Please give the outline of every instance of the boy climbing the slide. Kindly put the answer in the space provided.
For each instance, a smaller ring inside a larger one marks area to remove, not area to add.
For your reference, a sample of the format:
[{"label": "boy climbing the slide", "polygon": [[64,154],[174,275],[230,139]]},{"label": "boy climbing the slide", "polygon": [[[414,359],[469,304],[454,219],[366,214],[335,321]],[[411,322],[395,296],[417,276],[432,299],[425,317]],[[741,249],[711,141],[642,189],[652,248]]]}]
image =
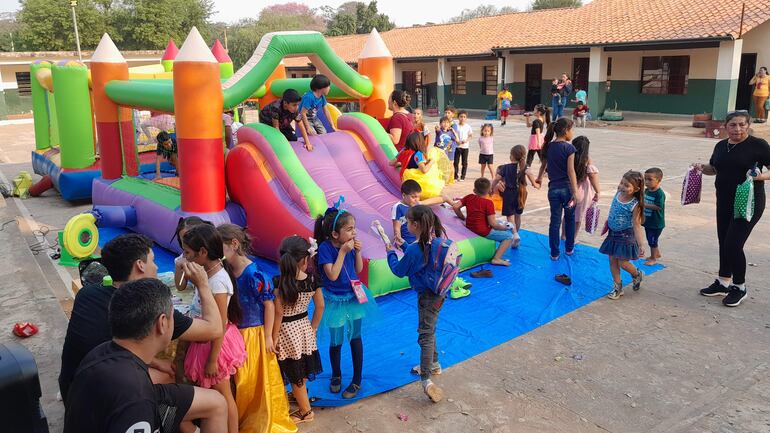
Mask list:
[{"label": "boy climbing the slide", "polygon": [[326,128],[318,116],[319,111],[323,111],[327,120],[331,118],[328,110],[326,98],[330,90],[330,80],[324,75],[319,74],[313,77],[310,83],[310,91],[306,92],[301,98],[300,109],[303,124],[306,130],[312,135],[327,133]]},{"label": "boy climbing the slide", "polygon": [[269,125],[277,129],[285,136],[288,141],[297,141],[297,137],[292,122],[295,122],[301,133],[304,143],[304,147],[309,151],[313,150],[300,114],[299,109],[301,98],[298,92],[293,89],[287,89],[283,94],[281,99],[274,101],[263,108],[259,114],[259,121],[264,124]]},{"label": "boy climbing the slide", "polygon": [[161,179],[161,163],[164,158],[167,161],[175,168],[177,177],[180,175],[178,160],[178,154],[177,145],[175,141],[169,133],[164,130],[157,134],[156,165],[156,179]]}]

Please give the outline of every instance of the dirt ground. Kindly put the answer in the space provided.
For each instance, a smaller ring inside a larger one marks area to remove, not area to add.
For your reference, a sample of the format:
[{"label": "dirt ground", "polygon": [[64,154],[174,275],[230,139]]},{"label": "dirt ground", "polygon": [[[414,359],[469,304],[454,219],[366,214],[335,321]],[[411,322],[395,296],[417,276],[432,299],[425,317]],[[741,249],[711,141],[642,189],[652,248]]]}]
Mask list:
[{"label": "dirt ground", "polygon": [[[603,216],[622,174],[629,169],[663,168],[665,178],[662,186],[668,194],[667,225],[660,242],[665,268],[646,279],[642,290],[615,301],[601,299],[507,343],[444,370],[437,382],[445,389],[446,399],[438,404],[430,403],[416,383],[341,408],[316,410],[315,422],[300,426],[306,432],[770,432],[770,246],[770,218],[759,222],[747,245],[749,298],[738,308],[725,308],[719,298],[702,298],[696,291],[714,281],[717,261],[713,183],[706,178],[702,204],[684,207],[679,205],[682,176],[690,162],[708,160],[716,140],[657,132],[653,129],[587,128],[576,131],[591,138],[591,155],[601,174]],[[89,207],[88,203],[66,203],[51,191],[39,199],[9,199],[0,205],[0,329],[9,330],[16,321],[34,321],[42,327],[39,335],[21,342],[35,354],[40,371],[44,408],[53,432],[62,431],[63,408],[56,398],[60,351],[66,326],[68,274],[52,264],[39,237],[49,228],[47,239],[52,242],[69,217]],[[24,169],[31,171],[28,152],[33,148],[32,125],[0,126],[0,173],[8,180]],[[511,145],[526,144],[529,130],[519,121],[500,128],[495,121],[495,163],[506,162]],[[545,189],[530,191],[523,229],[547,233],[548,211]],[[457,197],[469,192],[479,172],[476,140],[472,141],[468,180],[450,187]],[[581,232],[579,242],[598,247],[601,238]],[[0,340],[4,342],[16,339],[8,331]],[[471,120],[476,133],[482,121]]]}]

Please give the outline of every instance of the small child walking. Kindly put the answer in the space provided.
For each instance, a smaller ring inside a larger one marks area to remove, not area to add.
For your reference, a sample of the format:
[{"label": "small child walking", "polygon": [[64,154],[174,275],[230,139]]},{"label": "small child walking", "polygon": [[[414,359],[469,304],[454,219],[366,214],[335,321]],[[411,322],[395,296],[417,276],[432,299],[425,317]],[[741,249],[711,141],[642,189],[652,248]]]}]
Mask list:
[{"label": "small child walking", "polygon": [[273,337],[273,327],[275,319],[275,297],[270,281],[248,257],[251,240],[244,228],[233,224],[222,224],[216,228],[222,238],[226,269],[235,277],[239,300],[243,313],[241,322],[237,324],[244,341],[247,354],[246,360],[236,373],[235,377],[236,393],[235,399],[238,410],[240,433],[258,433],[274,431],[289,432],[296,431],[296,427],[289,415],[289,407],[279,366],[275,353],[275,341]]},{"label": "small child walking", "polygon": [[391,245],[386,245],[388,265],[395,276],[409,278],[410,287],[418,293],[418,343],[420,347],[420,365],[418,369],[420,375],[424,393],[435,403],[443,399],[443,390],[431,381],[431,376],[441,374],[441,367],[438,357],[435,332],[439,314],[446,298],[435,293],[429,281],[436,281],[442,270],[442,266],[431,266],[440,253],[439,246],[446,233],[439,219],[428,206],[418,205],[410,208],[407,214],[407,228],[418,240],[408,246],[403,258],[399,260]]},{"label": "small child walking", "polygon": [[[576,238],[587,210],[591,204],[599,201],[600,193],[599,171],[593,163],[589,154],[590,140],[585,136],[578,136],[571,141],[576,150],[574,159],[575,169],[575,173],[578,187],[575,196],[575,229]],[[566,240],[566,222],[563,226],[563,234],[562,238]]]},{"label": "small child walking", "polygon": [[494,157],[494,138],[493,140],[494,129],[492,123],[488,123],[481,126],[479,141],[480,152],[479,157],[479,163],[481,166],[481,177],[484,177],[485,169],[489,168],[489,176],[492,177],[494,173],[493,167]]},{"label": "small child walking", "polygon": [[452,126],[452,119],[447,116],[442,116],[439,122],[439,125],[436,129],[434,144],[434,146],[445,151],[449,160],[454,162],[454,157],[459,141],[457,133]]},{"label": "small child walking", "polygon": [[645,219],[643,224],[650,251],[650,255],[646,260],[645,265],[654,265],[661,256],[659,245],[659,238],[665,226],[665,193],[660,186],[664,174],[660,168],[654,167],[645,171],[644,177],[645,185],[645,195],[644,211]]},{"label": "small child walking", "polygon": [[213,225],[201,224],[192,227],[186,232],[182,240],[185,259],[189,262],[194,262],[204,267],[208,275],[208,283],[223,320],[224,335],[210,342],[195,342],[190,344],[185,358],[184,367],[185,375],[192,381],[204,388],[213,388],[224,396],[227,405],[228,433],[238,433],[239,429],[238,410],[232,392],[230,376],[246,361],[247,355],[243,338],[235,324],[241,323],[243,317],[237,289],[233,282],[233,277],[224,268],[221,260],[224,255],[222,238]]},{"label": "small child walking", "polygon": [[541,153],[544,142],[544,135],[547,127],[551,125],[551,121],[548,107],[542,104],[538,104],[535,108],[533,113],[534,117],[531,124],[531,132],[528,144],[528,151],[526,163],[527,167],[531,166],[536,154],[541,165],[543,161],[543,157]]},{"label": "small child walking", "polygon": [[609,256],[610,266],[613,279],[613,289],[607,297],[613,300],[619,299],[624,293],[621,278],[621,268],[633,276],[632,287],[634,291],[639,290],[644,274],[629,261],[644,257],[642,224],[644,220],[644,197],[643,188],[644,182],[642,174],[636,171],[628,171],[623,176],[618,187],[618,191],[613,199],[607,220],[609,232],[600,248],[600,252]]},{"label": "small child walking", "polygon": [[[362,246],[357,237],[355,216],[344,209],[339,208],[340,203],[334,207],[330,208],[316,220],[314,236],[320,243],[316,262],[321,278],[325,303],[323,322],[329,328],[330,336],[329,356],[332,370],[330,389],[332,393],[340,393],[342,376],[341,367],[341,349],[346,336],[350,346],[353,368],[352,381],[342,394],[342,398],[349,399],[356,397],[361,388],[363,369],[363,344],[361,330],[363,318],[377,313],[376,301],[371,293],[359,279],[358,275],[363,269]],[[366,300],[357,298],[356,291],[363,292]]]},{"label": "small child walking", "polygon": [[536,183],[535,178],[528,170],[525,159],[527,155],[527,149],[522,145],[517,145],[511,148],[510,155],[510,159],[511,163],[499,166],[491,187],[492,193],[498,192],[502,187],[502,214],[514,227],[512,247],[517,248],[520,243],[520,238],[519,231],[521,227],[521,216],[524,210],[520,198],[520,188],[526,188],[526,178],[536,189],[540,189],[540,185]]},{"label": "small child walking", "polygon": [[[308,270],[309,262],[315,252],[316,247],[304,238],[294,235],[284,239],[279,248],[279,262],[280,274],[273,279],[275,290],[276,321],[272,330],[273,339],[276,343],[276,353],[283,377],[291,384],[292,392],[299,408],[290,415],[295,424],[313,421],[314,415],[310,403],[306,386],[308,380],[312,381],[322,370],[321,360],[317,347],[316,334],[325,308],[323,294],[317,278]],[[312,320],[308,320],[308,307],[311,300],[315,303]]]}]

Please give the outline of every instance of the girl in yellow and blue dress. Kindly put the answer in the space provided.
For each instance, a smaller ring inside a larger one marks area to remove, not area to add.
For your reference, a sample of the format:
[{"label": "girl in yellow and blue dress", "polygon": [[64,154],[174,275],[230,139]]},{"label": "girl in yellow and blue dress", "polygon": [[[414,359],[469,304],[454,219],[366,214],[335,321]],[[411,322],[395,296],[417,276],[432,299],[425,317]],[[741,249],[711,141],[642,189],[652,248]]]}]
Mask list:
[{"label": "girl in yellow and blue dress", "polygon": [[234,224],[224,224],[217,227],[223,243],[223,251],[227,268],[236,279],[237,291],[242,310],[242,319],[237,325],[245,343],[247,358],[235,375],[236,392],[235,401],[238,409],[239,427],[241,433],[292,433],[298,431],[296,426],[289,416],[289,407],[279,366],[275,353],[275,346],[272,332],[275,316],[274,294],[269,280],[247,256],[251,241],[244,229]]}]

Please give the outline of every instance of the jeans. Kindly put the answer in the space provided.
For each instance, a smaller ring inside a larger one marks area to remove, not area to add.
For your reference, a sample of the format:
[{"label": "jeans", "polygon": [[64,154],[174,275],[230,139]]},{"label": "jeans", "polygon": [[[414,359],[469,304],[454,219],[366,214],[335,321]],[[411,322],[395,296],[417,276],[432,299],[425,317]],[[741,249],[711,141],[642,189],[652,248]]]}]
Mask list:
[{"label": "jeans", "polygon": [[327,132],[325,127],[322,121],[317,117],[312,117],[308,116],[308,122],[311,128],[313,128],[317,134],[326,134]]},{"label": "jeans", "polygon": [[291,127],[287,127],[285,128],[281,128],[279,129],[280,131],[285,137],[289,142],[293,142],[297,141],[297,136],[294,129]]},{"label": "jeans", "polygon": [[445,298],[435,294],[429,289],[427,289],[418,295],[418,343],[421,349],[420,360],[420,372],[421,380],[426,380],[430,378],[433,366],[438,363],[438,352],[436,348],[436,342],[435,331],[439,313],[443,305]]},{"label": "jeans", "polygon": [[[460,148],[458,147],[455,152],[454,159],[454,175],[456,180],[460,177],[463,179],[465,179],[467,171],[469,148]],[[460,161],[462,161],[462,168],[461,177],[459,169]]]},{"label": "jeans", "polygon": [[644,228],[647,241],[650,248],[658,248],[658,244],[659,238],[663,230],[662,228],[650,228],[646,227]]},{"label": "jeans", "polygon": [[575,238],[575,205],[569,207],[569,203],[572,198],[572,193],[568,187],[560,187],[556,188],[549,188],[548,197],[550,208],[549,241],[551,258],[560,256],[560,228],[563,214],[565,225],[565,231],[566,235],[565,248],[566,252],[570,253],[574,250]]},{"label": "jeans", "polygon": [[552,106],[553,110],[552,117],[552,121],[556,121],[559,118],[563,116],[564,105],[565,101],[560,95],[554,95],[552,98]]}]

